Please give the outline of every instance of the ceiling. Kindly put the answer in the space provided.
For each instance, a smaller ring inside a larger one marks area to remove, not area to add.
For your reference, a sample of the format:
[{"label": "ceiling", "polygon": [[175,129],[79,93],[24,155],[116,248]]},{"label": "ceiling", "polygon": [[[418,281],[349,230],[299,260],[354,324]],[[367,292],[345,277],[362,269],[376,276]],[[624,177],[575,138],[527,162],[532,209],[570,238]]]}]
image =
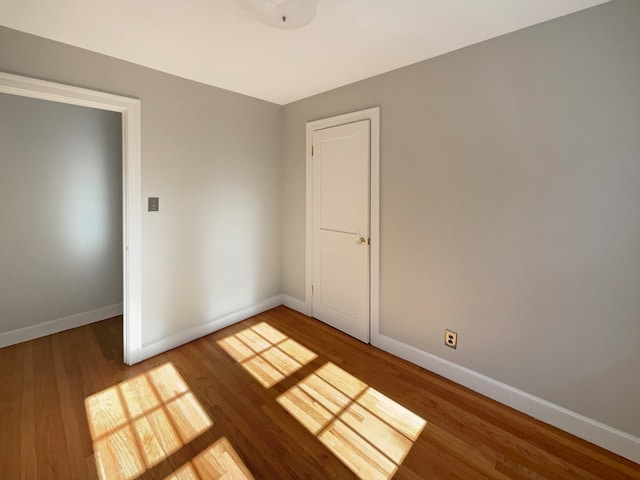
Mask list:
[{"label": "ceiling", "polygon": [[317,0],[317,18],[308,26],[295,30],[281,30],[261,24],[253,16],[245,0],[0,0],[0,25],[104,54],[189,79],[280,104],[284,104],[470,45],[497,36],[599,4],[609,0]]}]

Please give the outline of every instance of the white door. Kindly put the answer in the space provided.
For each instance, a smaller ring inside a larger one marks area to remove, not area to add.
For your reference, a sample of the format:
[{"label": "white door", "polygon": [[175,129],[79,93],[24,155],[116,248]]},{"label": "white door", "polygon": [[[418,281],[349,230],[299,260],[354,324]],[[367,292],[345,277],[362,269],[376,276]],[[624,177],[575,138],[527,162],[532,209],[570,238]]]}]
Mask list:
[{"label": "white door", "polygon": [[369,304],[370,206],[370,119],[313,131],[313,142],[312,257],[312,309],[314,317],[364,342],[369,342],[370,316]]}]

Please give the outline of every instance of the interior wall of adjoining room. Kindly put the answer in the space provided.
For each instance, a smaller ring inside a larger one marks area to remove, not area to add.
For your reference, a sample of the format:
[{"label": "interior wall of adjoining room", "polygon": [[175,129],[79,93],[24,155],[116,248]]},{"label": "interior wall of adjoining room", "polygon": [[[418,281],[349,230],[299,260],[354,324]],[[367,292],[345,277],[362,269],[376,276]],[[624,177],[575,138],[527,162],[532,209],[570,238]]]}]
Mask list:
[{"label": "interior wall of adjoining room", "polygon": [[80,315],[89,320],[100,320],[122,311],[122,133],[121,114],[0,93],[0,334]]}]

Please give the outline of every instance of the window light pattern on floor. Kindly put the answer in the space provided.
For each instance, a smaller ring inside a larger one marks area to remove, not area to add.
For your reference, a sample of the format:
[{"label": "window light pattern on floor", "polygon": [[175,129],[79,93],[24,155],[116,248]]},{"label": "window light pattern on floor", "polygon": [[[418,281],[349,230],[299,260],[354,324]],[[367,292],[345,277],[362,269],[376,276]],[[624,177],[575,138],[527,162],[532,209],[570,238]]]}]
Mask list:
[{"label": "window light pattern on floor", "polygon": [[278,397],[277,401],[308,430],[314,435],[361,479],[375,479],[388,480],[393,476],[426,425],[425,420],[332,363],[326,364]]},{"label": "window light pattern on floor", "polygon": [[262,322],[218,341],[218,344],[265,388],[270,388],[313,360],[318,357],[313,352],[296,342],[265,322]]},{"label": "window light pattern on floor", "polygon": [[253,480],[254,478],[233,448],[231,444],[226,437],[222,437],[192,460],[163,480],[197,480],[220,479],[243,480]]},{"label": "window light pattern on floor", "polygon": [[170,362],[100,392],[85,399],[85,407],[94,448],[96,468],[101,479],[134,479],[175,452],[211,427],[213,423],[175,368]]},{"label": "window light pattern on floor", "polygon": [[[425,420],[334,364],[329,362],[276,398],[278,403],[324,444],[328,449],[361,479],[391,480],[426,424]],[[219,340],[218,344],[265,388],[270,388],[316,358],[316,354],[265,322],[253,326]]]}]

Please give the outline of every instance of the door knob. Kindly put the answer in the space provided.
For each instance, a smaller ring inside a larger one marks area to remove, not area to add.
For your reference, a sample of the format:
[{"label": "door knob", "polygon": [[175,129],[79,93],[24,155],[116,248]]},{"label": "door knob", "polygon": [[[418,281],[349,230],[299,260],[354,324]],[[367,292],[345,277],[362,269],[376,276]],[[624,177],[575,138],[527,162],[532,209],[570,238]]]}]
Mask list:
[{"label": "door knob", "polygon": [[367,239],[366,241],[365,237],[360,237],[358,241],[358,244],[362,245],[366,245],[367,243]]}]

